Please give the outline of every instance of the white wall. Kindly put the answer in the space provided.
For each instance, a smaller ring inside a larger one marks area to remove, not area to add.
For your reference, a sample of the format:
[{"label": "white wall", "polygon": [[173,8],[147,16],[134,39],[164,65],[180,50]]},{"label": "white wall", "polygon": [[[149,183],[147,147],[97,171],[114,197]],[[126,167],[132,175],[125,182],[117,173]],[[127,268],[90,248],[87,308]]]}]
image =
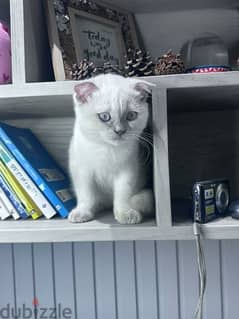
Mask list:
[{"label": "white wall", "polygon": [[165,52],[170,48],[177,52],[179,52],[183,44],[188,40],[203,32],[212,32],[217,34],[224,40],[230,51],[231,60],[235,61],[235,57],[239,55],[239,10],[215,9],[205,9],[207,10],[174,11],[159,13],[152,13],[136,14],[136,20],[138,25],[146,47],[155,58]]}]

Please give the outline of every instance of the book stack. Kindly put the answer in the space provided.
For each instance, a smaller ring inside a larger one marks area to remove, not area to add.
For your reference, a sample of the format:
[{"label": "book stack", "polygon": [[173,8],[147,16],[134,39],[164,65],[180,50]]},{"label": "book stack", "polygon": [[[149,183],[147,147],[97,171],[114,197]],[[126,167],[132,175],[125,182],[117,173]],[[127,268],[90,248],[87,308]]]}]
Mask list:
[{"label": "book stack", "polygon": [[63,217],[67,216],[76,203],[75,199],[70,186],[70,181],[65,173],[50,155],[32,132],[31,130],[11,126],[4,123],[0,123],[0,218],[3,220],[10,217],[14,219],[27,218],[37,219],[42,216],[49,219],[56,215]]}]

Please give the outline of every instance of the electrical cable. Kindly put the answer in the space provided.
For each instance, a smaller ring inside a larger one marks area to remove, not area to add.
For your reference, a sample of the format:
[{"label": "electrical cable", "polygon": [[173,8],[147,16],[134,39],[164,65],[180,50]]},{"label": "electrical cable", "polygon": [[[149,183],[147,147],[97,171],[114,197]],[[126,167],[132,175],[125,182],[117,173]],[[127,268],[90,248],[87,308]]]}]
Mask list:
[{"label": "electrical cable", "polygon": [[196,243],[197,256],[197,260],[199,275],[200,282],[199,291],[199,297],[197,305],[195,310],[193,319],[202,319],[203,306],[203,302],[206,288],[206,282],[207,284],[206,277],[206,266],[204,253],[203,248],[201,241],[200,230],[200,224],[194,222],[193,227],[193,232],[195,237]]}]

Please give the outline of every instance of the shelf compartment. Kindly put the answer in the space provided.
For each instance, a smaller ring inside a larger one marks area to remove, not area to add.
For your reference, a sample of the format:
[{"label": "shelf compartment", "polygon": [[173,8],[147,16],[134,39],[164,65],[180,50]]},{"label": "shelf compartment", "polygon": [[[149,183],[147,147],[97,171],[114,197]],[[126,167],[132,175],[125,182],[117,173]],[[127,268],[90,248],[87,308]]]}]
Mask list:
[{"label": "shelf compartment", "polygon": [[[211,87],[204,88],[182,89],[179,94],[178,100],[183,99],[179,107],[174,96],[169,96],[175,94],[174,90],[168,90],[168,139],[170,182],[172,219],[174,225],[178,225],[192,221],[191,200],[191,192],[193,184],[197,181],[221,178],[226,178],[230,181],[231,196],[231,200],[239,198],[239,182],[238,178],[239,146],[239,95],[237,94],[238,86],[224,86],[222,89],[219,85],[217,88]],[[225,219],[221,224],[226,225],[229,219]],[[202,95],[203,90],[207,90],[207,96]],[[233,221],[229,225],[237,225],[237,222]],[[202,107],[195,109],[195,104]],[[212,224],[207,225],[218,225],[216,221]],[[184,107],[179,112],[180,106]],[[215,96],[217,91],[219,96]]]},{"label": "shelf compartment", "polygon": [[186,88],[188,87],[169,89],[168,92],[168,110],[170,113],[191,112],[213,111],[233,109],[238,109],[239,95],[239,82],[235,85],[222,85],[220,84],[216,86],[208,86],[196,87]]},{"label": "shelf compartment", "polygon": [[44,0],[33,1],[31,0],[24,0],[24,34],[25,56],[25,67],[26,65],[25,74],[26,82],[32,82],[53,81],[54,79],[53,71],[52,67],[48,37],[47,31],[46,16],[44,8]]},{"label": "shelf compartment", "polygon": [[[8,119],[7,123],[19,127],[26,127],[31,129],[36,135],[49,152],[66,172],[68,169],[68,150],[72,133],[74,121],[74,117],[68,117],[64,116],[62,117],[53,117],[19,118]],[[97,214],[94,221],[89,223],[90,226],[97,224],[99,229],[101,224],[103,226],[105,224],[109,225],[107,227],[115,226],[122,227],[121,225],[114,220],[112,212],[111,216],[107,216],[103,218],[104,222],[97,222],[102,220]],[[140,225],[141,229],[148,226],[148,224],[156,226],[156,217],[152,217],[151,221],[146,220]],[[13,220],[9,220],[9,227],[11,223],[15,223],[11,225],[17,225]],[[68,221],[63,221],[64,223],[70,227],[71,223]],[[48,222],[53,223],[52,225],[56,222],[54,218]],[[36,221],[36,225],[39,223],[45,222],[43,220]],[[27,227],[29,221],[27,220],[24,225]],[[70,107],[70,105],[65,105],[65,107]],[[0,223],[0,233],[1,231],[1,221]],[[79,230],[81,230],[81,226],[79,225]],[[87,226],[88,222],[84,224]],[[105,223],[105,219],[107,220]]]},{"label": "shelf compartment", "polygon": [[[46,241],[85,240],[184,239],[193,239],[192,223],[187,215],[180,219],[180,215],[176,209],[176,217],[171,217],[170,189],[172,198],[188,196],[194,178],[209,178],[207,169],[201,175],[199,158],[206,160],[211,157],[211,161],[215,162],[215,156],[222,156],[222,160],[227,159],[224,175],[230,172],[235,197],[239,192],[239,187],[234,175],[239,154],[239,131],[238,127],[239,111],[236,107],[238,99],[235,88],[239,86],[238,72],[231,72],[232,78],[228,74],[197,75],[185,75],[150,77],[145,80],[153,82],[157,85],[153,92],[153,112],[154,142],[157,146],[154,153],[154,178],[156,202],[156,220],[147,221],[139,225],[123,226],[114,221],[112,214],[105,218],[109,221],[101,224],[101,218],[89,223],[73,225],[66,220],[54,220],[46,221],[42,219],[34,223],[30,220],[17,222],[11,221],[0,223],[0,241],[21,241],[17,235],[21,234],[22,241]],[[73,88],[76,82],[72,81],[63,82],[29,83],[21,86],[9,85],[0,88],[0,111],[1,119],[7,119],[12,125],[28,127],[32,129],[49,151],[63,167],[67,169],[67,151],[72,131],[73,117],[72,96]],[[205,238],[239,238],[239,222],[226,219],[220,225],[216,221],[202,226]],[[197,101],[205,89],[209,93],[205,96],[201,111],[194,109],[193,100]],[[221,92],[220,98],[226,100],[234,92],[232,100],[224,107],[218,108],[217,90]],[[188,100],[187,108],[177,108],[175,96],[175,91],[179,99]],[[32,229],[39,229],[35,239]],[[14,229],[19,227],[19,231],[15,238]],[[224,153],[219,152],[222,145],[225,149]],[[218,171],[215,167],[215,177],[219,177]],[[50,230],[48,235],[46,224]],[[212,98],[209,92],[213,92]],[[97,235],[93,233],[97,229]],[[53,230],[54,235],[49,234]]]},{"label": "shelf compartment", "polygon": [[[216,32],[223,40],[229,49],[230,62],[232,66],[236,66],[236,60],[239,53],[237,32],[238,28],[238,11],[236,8],[236,0],[230,0],[211,1],[211,4],[205,3],[197,4],[186,2],[178,4],[175,0],[170,4],[151,0],[146,3],[141,0],[138,4],[138,1],[114,0],[109,0],[105,2],[110,6],[112,5],[132,12],[135,16],[137,23],[139,35],[146,48],[151,54],[155,58],[165,53],[170,47],[174,52],[179,52],[186,41],[199,33],[212,32]],[[43,4],[44,0],[33,1],[29,0],[24,0],[24,19],[25,41],[26,82],[45,81],[53,80],[52,64],[49,55],[50,50],[47,39],[46,23],[45,12]],[[169,22],[173,20],[179,31],[176,36],[174,31]],[[38,37],[34,37],[34,33],[38,35]],[[210,11],[205,9],[210,7]],[[158,42],[154,40],[159,38]],[[150,32],[151,36],[147,36]]]}]

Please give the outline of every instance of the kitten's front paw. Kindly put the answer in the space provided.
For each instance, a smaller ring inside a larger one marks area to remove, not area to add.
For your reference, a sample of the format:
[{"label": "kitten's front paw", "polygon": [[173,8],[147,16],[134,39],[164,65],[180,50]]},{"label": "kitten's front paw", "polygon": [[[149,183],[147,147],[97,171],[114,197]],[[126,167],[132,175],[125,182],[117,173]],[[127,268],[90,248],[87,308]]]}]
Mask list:
[{"label": "kitten's front paw", "polygon": [[94,214],[92,212],[88,211],[87,211],[83,213],[78,209],[80,208],[74,208],[70,213],[68,217],[68,220],[73,223],[81,223],[89,221],[93,219],[94,218]]},{"label": "kitten's front paw", "polygon": [[142,219],[142,214],[139,212],[133,209],[129,209],[128,211],[119,211],[115,213],[115,219],[121,224],[136,224],[141,223]]}]

